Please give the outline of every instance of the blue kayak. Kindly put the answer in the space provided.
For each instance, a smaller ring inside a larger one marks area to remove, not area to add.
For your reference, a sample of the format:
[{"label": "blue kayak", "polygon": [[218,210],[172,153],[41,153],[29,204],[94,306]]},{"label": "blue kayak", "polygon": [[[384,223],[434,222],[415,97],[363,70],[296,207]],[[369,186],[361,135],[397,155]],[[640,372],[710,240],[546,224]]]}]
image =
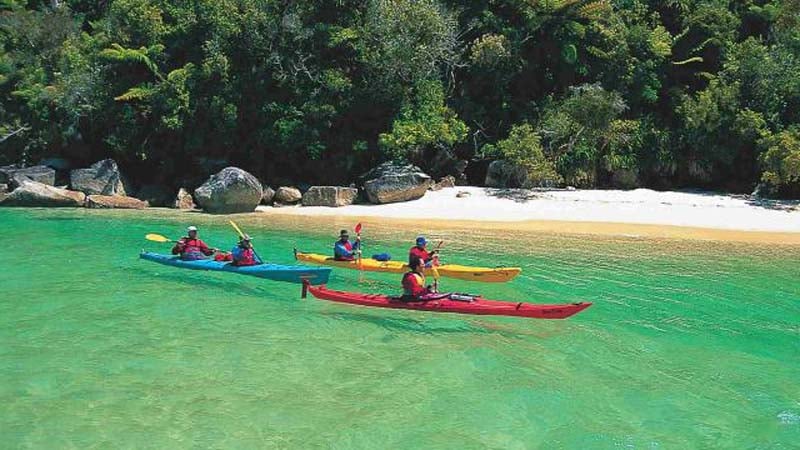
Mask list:
[{"label": "blue kayak", "polygon": [[209,260],[183,261],[176,256],[160,254],[151,252],[140,252],[140,259],[146,260],[170,266],[194,270],[218,271],[235,273],[278,281],[301,283],[306,280],[315,285],[328,283],[331,268],[320,268],[296,265],[291,266],[274,264],[263,264],[252,266],[235,266],[228,262]]}]

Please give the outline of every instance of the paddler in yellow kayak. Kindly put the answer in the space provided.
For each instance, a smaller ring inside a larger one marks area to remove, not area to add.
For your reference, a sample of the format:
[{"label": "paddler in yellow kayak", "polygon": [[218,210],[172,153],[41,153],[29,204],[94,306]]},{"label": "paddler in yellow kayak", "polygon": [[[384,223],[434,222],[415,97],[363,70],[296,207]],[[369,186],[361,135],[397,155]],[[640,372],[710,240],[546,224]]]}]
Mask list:
[{"label": "paddler in yellow kayak", "polygon": [[339,240],[334,243],[334,259],[338,261],[352,261],[356,259],[357,252],[360,248],[360,237],[358,237],[354,243],[349,240],[349,235],[348,231],[343,229],[340,232]]}]

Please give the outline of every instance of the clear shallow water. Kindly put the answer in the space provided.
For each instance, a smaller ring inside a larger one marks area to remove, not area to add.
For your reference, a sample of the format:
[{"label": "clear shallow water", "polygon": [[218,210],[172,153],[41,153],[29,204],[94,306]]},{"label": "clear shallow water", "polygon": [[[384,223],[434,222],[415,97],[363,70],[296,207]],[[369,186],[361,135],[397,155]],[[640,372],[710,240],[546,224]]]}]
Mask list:
[{"label": "clear shallow water", "polygon": [[[800,254],[799,248],[721,243],[498,233],[462,229],[432,231],[433,239],[445,238],[445,255],[459,262],[486,265],[501,258],[525,270],[513,283],[494,285],[444,280],[446,289],[477,292],[493,298],[538,302],[593,301],[595,306],[566,321],[543,321],[376,310],[299,299],[299,286],[232,275],[183,271],[137,260],[139,249],[170,249],[142,239],[148,231],[177,236],[188,220],[199,223],[204,240],[219,247],[233,244],[234,236],[223,217],[132,212],[0,209],[0,244],[11,256],[0,261],[0,440],[5,448],[434,448],[632,448],[797,448],[800,437]],[[278,223],[246,217],[239,221],[255,239],[262,257],[291,264],[291,247],[324,252],[345,222],[303,224],[302,219],[283,219]],[[369,247],[401,257],[416,231],[377,223],[365,223]],[[396,290],[397,275],[334,271],[331,287],[376,292]]]}]

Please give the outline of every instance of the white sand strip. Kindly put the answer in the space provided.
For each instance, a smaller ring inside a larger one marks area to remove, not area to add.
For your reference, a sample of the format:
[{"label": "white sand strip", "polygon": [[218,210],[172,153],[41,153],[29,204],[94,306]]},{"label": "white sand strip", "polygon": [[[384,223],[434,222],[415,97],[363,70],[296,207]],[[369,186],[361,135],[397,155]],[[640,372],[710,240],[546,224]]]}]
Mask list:
[{"label": "white sand strip", "polygon": [[[353,205],[339,208],[317,207],[293,207],[285,208],[259,207],[258,211],[268,214],[318,216],[349,216],[412,219],[468,220],[509,222],[524,221],[556,221],[621,223],[676,226],[748,231],[785,232],[800,232],[800,201],[771,201],[757,202],[745,196],[702,192],[660,192],[647,189],[623,190],[554,190],[548,191],[506,190],[472,187],[456,187],[428,193],[421,199],[415,201],[383,205]],[[469,192],[467,196],[456,198],[457,192]]]}]

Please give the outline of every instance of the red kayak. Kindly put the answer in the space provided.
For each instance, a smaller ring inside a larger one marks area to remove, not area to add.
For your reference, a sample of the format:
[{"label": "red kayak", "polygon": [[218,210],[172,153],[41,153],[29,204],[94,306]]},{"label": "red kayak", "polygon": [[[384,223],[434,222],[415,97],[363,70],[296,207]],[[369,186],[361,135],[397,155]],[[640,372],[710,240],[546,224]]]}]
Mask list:
[{"label": "red kayak", "polygon": [[593,304],[584,302],[579,303],[556,305],[545,305],[488,300],[478,296],[450,293],[434,295],[424,300],[404,300],[399,297],[394,297],[383,295],[355,293],[327,289],[324,285],[314,286],[304,282],[303,289],[303,298],[307,297],[305,292],[310,292],[315,298],[336,302],[375,307],[418,310],[436,312],[444,312],[475,315],[489,315],[522,317],[546,319],[563,319],[571,316],[589,307]]}]

